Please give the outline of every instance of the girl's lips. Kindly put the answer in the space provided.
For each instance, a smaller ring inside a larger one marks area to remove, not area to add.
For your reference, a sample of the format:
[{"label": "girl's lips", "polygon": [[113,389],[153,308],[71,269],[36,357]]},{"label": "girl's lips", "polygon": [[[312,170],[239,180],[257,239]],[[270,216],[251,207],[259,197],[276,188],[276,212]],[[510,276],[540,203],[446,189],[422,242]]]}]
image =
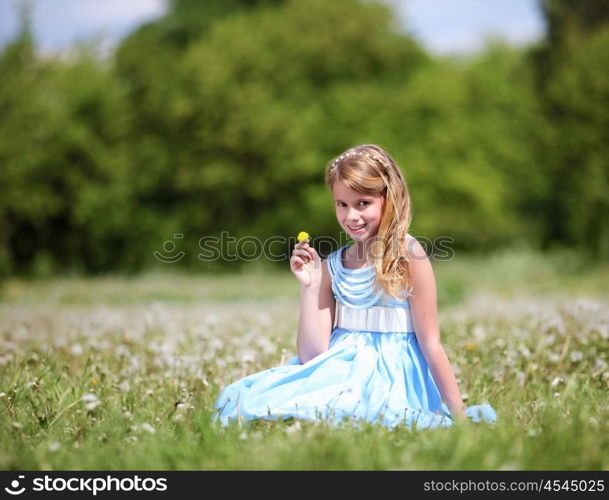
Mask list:
[{"label": "girl's lips", "polygon": [[360,227],[356,228],[355,228],[349,225],[347,225],[351,233],[358,234],[364,231],[366,227],[366,224],[365,224]]}]

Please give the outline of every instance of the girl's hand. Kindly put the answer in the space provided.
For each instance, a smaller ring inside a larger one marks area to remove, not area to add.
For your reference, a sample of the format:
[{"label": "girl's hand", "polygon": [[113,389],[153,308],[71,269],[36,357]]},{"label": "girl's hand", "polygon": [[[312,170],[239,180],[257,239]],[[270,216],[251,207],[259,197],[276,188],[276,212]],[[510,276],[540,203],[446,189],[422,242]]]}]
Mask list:
[{"label": "girl's hand", "polygon": [[304,241],[295,245],[290,262],[290,269],[303,286],[308,287],[312,286],[317,287],[321,286],[322,270],[321,259],[314,248],[310,247],[308,241]]},{"label": "girl's hand", "polygon": [[463,423],[467,422],[467,416],[465,411],[465,407],[463,403],[461,403],[455,406],[448,405],[449,410],[452,418],[455,423]]},{"label": "girl's hand", "polygon": [[465,413],[457,412],[453,413],[451,413],[451,416],[455,424],[462,424],[467,422],[467,417]]}]

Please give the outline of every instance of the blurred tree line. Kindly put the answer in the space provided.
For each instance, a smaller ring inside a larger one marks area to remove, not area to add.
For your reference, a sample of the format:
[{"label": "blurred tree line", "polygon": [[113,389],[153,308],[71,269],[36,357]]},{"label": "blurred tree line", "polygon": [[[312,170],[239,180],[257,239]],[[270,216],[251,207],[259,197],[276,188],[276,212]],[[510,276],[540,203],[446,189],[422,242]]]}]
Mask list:
[{"label": "blurred tree line", "polygon": [[[227,233],[234,237],[289,237],[304,229],[314,236],[339,236],[331,199],[322,181],[327,160],[354,144],[371,142],[385,146],[403,169],[413,198],[414,216],[410,232],[419,237],[452,236],[455,248],[484,250],[522,240],[542,250],[557,245],[579,247],[592,258],[609,258],[609,4],[603,0],[539,0],[549,26],[546,40],[524,50],[491,43],[484,51],[469,58],[431,56],[399,26],[395,15],[384,3],[362,0],[206,0],[172,0],[167,15],[136,30],[106,59],[86,49],[67,57],[44,57],[37,53],[26,14],[19,34],[0,54],[0,274],[28,273],[134,271],[163,265],[152,255],[171,239],[186,255],[180,263],[201,270],[215,270],[241,261],[200,262],[199,238]],[[228,241],[224,250],[246,251]]]}]

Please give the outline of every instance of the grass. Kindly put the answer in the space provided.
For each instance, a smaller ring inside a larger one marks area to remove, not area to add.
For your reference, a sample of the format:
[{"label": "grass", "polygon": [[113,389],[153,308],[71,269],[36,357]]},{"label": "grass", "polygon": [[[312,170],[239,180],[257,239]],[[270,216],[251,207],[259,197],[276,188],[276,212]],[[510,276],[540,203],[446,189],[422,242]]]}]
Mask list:
[{"label": "grass", "polygon": [[497,424],[469,424],[433,430],[386,429],[375,425],[330,427],[323,423],[297,422],[243,424],[220,429],[212,420],[213,404],[222,387],[247,374],[280,364],[293,355],[298,309],[298,285],[289,272],[251,273],[219,277],[150,275],[137,278],[112,277],[31,281],[9,280],[2,285],[0,309],[0,469],[59,470],[158,470],[279,469],[364,470],[376,469],[503,470],[609,469],[609,348],[609,267],[580,261],[575,254],[541,254],[514,250],[483,257],[458,257],[452,261],[434,263],[438,285],[442,338],[467,404],[491,403],[499,415]]}]

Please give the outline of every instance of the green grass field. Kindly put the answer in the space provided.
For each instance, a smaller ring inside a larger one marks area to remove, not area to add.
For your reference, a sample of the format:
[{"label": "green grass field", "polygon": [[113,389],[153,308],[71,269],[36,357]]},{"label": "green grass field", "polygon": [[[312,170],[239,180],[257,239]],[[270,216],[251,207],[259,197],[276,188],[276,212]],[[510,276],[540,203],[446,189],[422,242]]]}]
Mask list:
[{"label": "green grass field", "polygon": [[298,283],[288,270],[221,276],[148,275],[136,278],[57,279],[49,281],[6,281],[1,286],[0,306],[0,469],[60,470],[64,469],[197,470],[238,469],[437,469],[442,470],[609,469],[609,267],[586,263],[571,253],[545,255],[515,249],[482,258],[460,257],[448,262],[435,262],[442,338],[467,404],[491,403],[499,415],[497,424],[469,424],[433,430],[386,429],[373,425],[357,428],[346,424],[338,428],[305,422],[261,423],[220,428],[212,422],[213,404],[222,387],[242,376],[277,365],[294,355],[298,307]]}]

